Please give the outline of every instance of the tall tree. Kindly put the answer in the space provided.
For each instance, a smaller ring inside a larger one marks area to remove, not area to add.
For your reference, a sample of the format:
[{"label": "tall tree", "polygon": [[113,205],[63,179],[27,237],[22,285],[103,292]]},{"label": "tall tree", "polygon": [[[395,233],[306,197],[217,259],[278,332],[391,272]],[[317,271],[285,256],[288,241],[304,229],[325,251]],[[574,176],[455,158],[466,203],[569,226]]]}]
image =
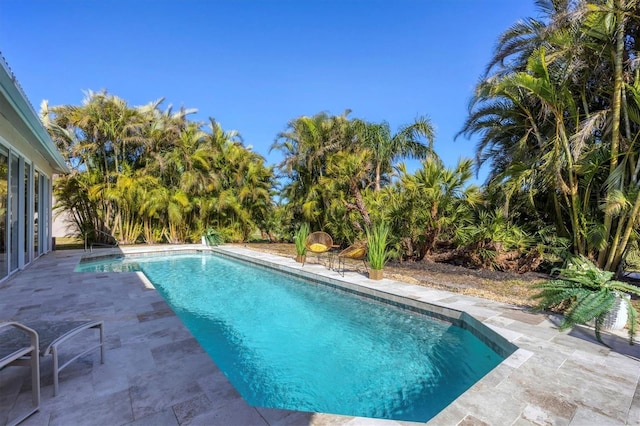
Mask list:
[{"label": "tall tree", "polygon": [[327,158],[332,155],[343,150],[352,150],[355,139],[352,123],[346,118],[350,111],[346,110],[341,116],[331,116],[326,113],[320,113],[311,117],[305,116],[299,117],[289,122],[286,130],[278,134],[277,138],[271,148],[282,151],[285,159],[277,166],[281,177],[287,180],[282,195],[288,200],[296,218],[310,223],[314,229],[322,229],[326,224],[324,214],[332,201],[320,184],[321,178],[326,175]]},{"label": "tall tree", "polygon": [[616,271],[621,264],[630,236],[638,225],[638,218],[634,211],[637,199],[636,170],[639,150],[635,143],[640,127],[636,118],[632,87],[635,65],[631,58],[637,58],[636,46],[639,17],[637,0],[584,0],[580,1],[540,1],[547,20],[517,26],[521,31],[509,30],[503,37],[484,79],[478,86],[470,116],[462,132],[481,135],[478,151],[479,162],[492,161],[491,183],[502,185],[513,193],[528,192],[533,205],[543,210],[543,199],[550,206],[558,232],[571,235],[573,252],[591,257],[602,268]]},{"label": "tall tree", "polygon": [[[174,113],[170,107],[163,111],[159,109],[162,99],[133,109],[120,98],[103,92],[90,92],[81,106],[66,105],[51,108],[43,102],[42,119],[75,172],[58,180],[56,186],[60,208],[70,210],[77,223],[78,233],[84,234],[96,229],[114,234],[124,243],[135,243],[140,237],[149,243],[165,241],[174,243],[199,240],[207,227],[216,226],[230,239],[246,239],[266,221],[272,208],[270,189],[273,183],[273,170],[264,166],[264,158],[244,147],[237,131],[224,131],[212,118],[207,129],[201,123],[189,121],[187,117],[193,110],[181,109]],[[79,194],[69,194],[73,189],[84,188]]]},{"label": "tall tree", "polygon": [[[433,155],[434,130],[428,117],[419,117],[412,123],[401,127],[396,133],[392,133],[388,122],[376,123],[371,123],[358,120],[354,123],[358,137],[362,143],[362,147],[369,151],[374,168],[375,178],[375,191],[379,191],[382,185],[383,175],[392,171],[392,166],[397,162],[405,158],[424,159],[429,155]],[[422,140],[426,139],[426,145]]]},{"label": "tall tree", "polygon": [[422,167],[414,173],[409,173],[403,165],[399,167],[400,179],[387,193],[386,201],[389,221],[395,234],[402,239],[402,249],[406,257],[416,260],[421,260],[428,254],[432,252],[446,234],[448,240],[452,238],[456,228],[467,225],[472,216],[472,208],[482,200],[478,188],[470,183],[472,175],[472,161],[462,159],[455,168],[446,168],[438,158],[428,158],[422,162]]}]

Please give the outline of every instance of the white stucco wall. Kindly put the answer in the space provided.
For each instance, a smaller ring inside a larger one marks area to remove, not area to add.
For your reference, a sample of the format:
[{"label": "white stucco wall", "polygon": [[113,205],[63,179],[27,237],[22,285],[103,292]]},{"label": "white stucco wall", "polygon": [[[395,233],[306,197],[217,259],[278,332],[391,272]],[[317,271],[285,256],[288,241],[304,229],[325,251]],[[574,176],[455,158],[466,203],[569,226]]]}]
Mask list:
[{"label": "white stucco wall", "polygon": [[[64,237],[73,236],[74,232],[73,228],[68,225],[69,217],[65,212],[53,211],[52,233],[52,237]],[[56,206],[56,200],[54,195],[53,198],[52,206]]]}]

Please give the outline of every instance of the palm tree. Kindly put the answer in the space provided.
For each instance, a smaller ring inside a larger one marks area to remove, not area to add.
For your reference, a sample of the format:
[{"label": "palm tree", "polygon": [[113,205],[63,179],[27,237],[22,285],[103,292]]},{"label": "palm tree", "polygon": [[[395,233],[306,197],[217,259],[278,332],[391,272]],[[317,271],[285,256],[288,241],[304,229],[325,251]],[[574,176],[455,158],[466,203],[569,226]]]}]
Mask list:
[{"label": "palm tree", "polygon": [[[419,159],[425,159],[428,155],[433,155],[434,129],[427,117],[419,117],[412,123],[402,127],[393,135],[387,122],[377,123],[370,123],[358,120],[354,123],[358,137],[362,142],[362,146],[370,152],[374,166],[375,178],[375,192],[381,189],[382,176],[392,170],[392,166],[398,161],[406,158]],[[427,140],[426,144],[421,141],[422,137]]]},{"label": "palm tree", "polygon": [[311,117],[303,116],[290,121],[285,131],[280,133],[270,150],[278,149],[284,153],[285,159],[277,166],[280,176],[288,180],[283,189],[283,195],[291,204],[295,211],[295,216],[301,220],[310,223],[313,229],[322,229],[326,224],[322,219],[327,208],[331,204],[331,199],[322,196],[326,194],[319,182],[326,174],[327,159],[332,155],[343,150],[352,150],[355,139],[353,127],[347,117],[350,111],[346,110],[342,116],[330,116],[325,113],[320,113]]},{"label": "palm tree", "polygon": [[78,236],[84,236],[89,232],[96,230],[105,230],[104,219],[103,215],[104,211],[101,207],[100,200],[91,195],[95,193],[94,188],[102,183],[102,177],[100,173],[91,170],[84,172],[73,171],[67,175],[60,176],[55,180],[55,184],[53,189],[57,202],[55,209],[59,211],[65,211],[72,220],[71,224]]},{"label": "palm tree", "polygon": [[[97,93],[89,92],[82,106],[61,106],[51,108],[44,102],[42,113],[44,123],[76,172],[71,176],[59,180],[58,193],[72,195],[60,203],[60,208],[77,209],[78,232],[85,233],[87,228],[116,232],[122,241],[135,242],[141,234],[148,243],[164,239],[172,243],[197,240],[214,216],[222,227],[234,229],[232,234],[246,239],[260,223],[266,223],[271,201],[272,169],[264,167],[264,159],[243,146],[237,132],[225,130],[211,118],[208,132],[202,129],[202,124],[189,121],[186,116],[194,110],[181,109],[174,113],[169,106],[164,112],[159,109],[163,99],[132,109],[121,99],[103,92]],[[85,188],[81,194],[67,194],[74,188]]]},{"label": "palm tree", "polygon": [[422,162],[422,167],[413,174],[409,173],[404,165],[399,166],[400,177],[398,182],[388,190],[384,202],[387,206],[388,219],[391,223],[393,234],[402,241],[402,249],[406,257],[417,260],[421,260],[433,251],[446,234],[447,240],[452,238],[457,227],[466,226],[472,217],[473,208],[481,202],[481,195],[477,187],[469,184],[472,174],[472,160],[461,160],[454,169],[444,167],[438,158],[428,158]]},{"label": "palm tree", "polygon": [[631,62],[624,58],[637,58],[634,42],[638,26],[638,5],[636,0],[609,0],[605,1],[568,1],[540,2],[548,13],[547,22],[540,22],[506,33],[488,69],[491,73],[479,84],[470,117],[462,131],[468,134],[481,133],[478,161],[492,160],[491,182],[508,188],[511,193],[528,192],[533,203],[540,209],[542,200],[548,200],[558,232],[571,235],[573,252],[596,259],[599,267],[614,271],[621,263],[631,231],[638,225],[635,212],[638,152],[634,136],[640,129],[636,122],[635,105],[629,84],[634,73]]},{"label": "palm tree", "polygon": [[[349,223],[357,231],[362,232],[372,224],[367,207],[365,203],[363,193],[369,186],[372,167],[370,160],[370,154],[367,150],[355,151],[357,152],[342,151],[331,156],[327,161],[327,175],[321,179],[320,185],[333,195],[330,196],[332,210],[342,211],[343,217],[336,218],[338,222]],[[350,216],[350,212],[356,212],[359,216],[359,221]],[[345,237],[353,236],[345,233]],[[337,207],[336,203],[342,204]]]}]

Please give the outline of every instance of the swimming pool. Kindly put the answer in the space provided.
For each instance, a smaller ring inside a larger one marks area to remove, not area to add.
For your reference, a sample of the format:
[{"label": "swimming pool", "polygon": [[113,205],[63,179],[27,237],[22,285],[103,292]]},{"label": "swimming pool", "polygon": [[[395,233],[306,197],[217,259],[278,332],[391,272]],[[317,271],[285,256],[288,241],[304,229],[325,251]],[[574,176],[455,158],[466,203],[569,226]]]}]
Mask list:
[{"label": "swimming pool", "polygon": [[256,406],[402,420],[427,421],[504,359],[468,330],[384,303],[337,291],[333,288],[207,253],[191,253],[101,260],[78,264],[77,271],[143,271],[248,403]]}]

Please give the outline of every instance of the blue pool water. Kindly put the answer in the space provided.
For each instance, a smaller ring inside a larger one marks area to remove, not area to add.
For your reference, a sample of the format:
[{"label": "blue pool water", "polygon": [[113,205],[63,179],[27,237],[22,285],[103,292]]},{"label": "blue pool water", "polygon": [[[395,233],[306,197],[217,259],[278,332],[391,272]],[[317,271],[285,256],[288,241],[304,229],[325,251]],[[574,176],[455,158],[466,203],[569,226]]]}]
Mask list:
[{"label": "blue pool water", "polygon": [[125,258],[80,263],[76,271],[143,271],[172,308],[248,403],[255,406],[422,422],[429,420],[504,359],[466,330],[425,316],[265,269],[206,253],[166,256]]}]

